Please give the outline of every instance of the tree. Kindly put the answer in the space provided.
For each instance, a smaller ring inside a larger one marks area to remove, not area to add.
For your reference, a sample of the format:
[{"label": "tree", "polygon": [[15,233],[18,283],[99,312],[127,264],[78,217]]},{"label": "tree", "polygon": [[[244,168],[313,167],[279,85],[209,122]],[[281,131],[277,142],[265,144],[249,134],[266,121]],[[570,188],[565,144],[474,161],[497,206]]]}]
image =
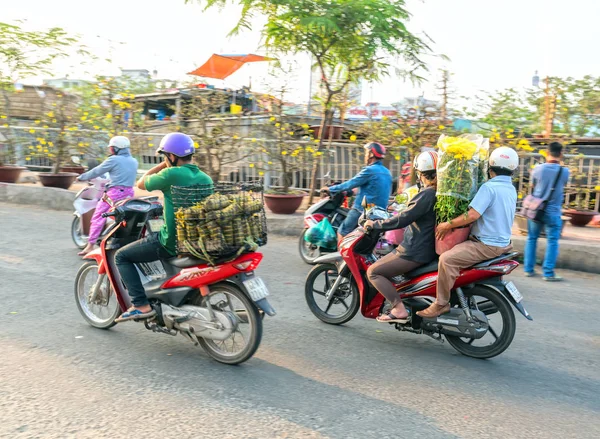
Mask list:
[{"label": "tree", "polygon": [[50,104],[46,103],[42,118],[35,123],[41,127],[30,129],[29,134],[33,134],[36,138],[32,145],[28,147],[27,161],[34,157],[47,157],[53,164],[53,173],[58,174],[60,170],[71,150],[70,146],[78,145],[80,151],[84,145],[78,143],[74,140],[79,129],[79,125],[76,121],[77,96],[64,92],[62,92],[56,95],[56,101]]},{"label": "tree", "polygon": [[182,105],[181,113],[186,121],[186,133],[194,138],[197,150],[196,159],[200,161],[200,165],[214,181],[218,181],[224,166],[242,159],[249,154],[243,150],[243,141],[237,130],[240,116],[233,116],[227,112],[226,116],[219,112],[222,107],[229,104],[228,95],[220,91],[207,89],[191,90],[191,98]]},{"label": "tree", "polygon": [[[10,127],[11,121],[10,96],[14,89],[15,82],[20,80],[47,72],[55,59],[68,55],[68,48],[77,42],[77,38],[69,36],[62,28],[53,28],[42,31],[27,31],[18,24],[12,24],[0,22],[0,90],[3,94],[4,106],[2,117],[5,128]],[[4,160],[15,163],[17,159],[12,136],[9,132],[8,139],[9,149]]]},{"label": "tree", "polygon": [[[257,13],[265,15],[267,20],[262,30],[264,41],[268,50],[283,54],[307,53],[311,55],[321,75],[322,84],[326,91],[323,103],[323,114],[320,133],[325,133],[324,127],[330,125],[334,114],[332,103],[335,96],[341,93],[351,83],[362,79],[376,80],[390,71],[392,58],[402,58],[410,67],[407,73],[415,78],[418,70],[426,67],[420,56],[429,51],[427,44],[407,29],[405,23],[410,17],[403,0],[236,0],[243,7],[240,20],[232,32],[251,27],[250,19]],[[315,192],[319,161],[315,160],[312,175],[310,202]],[[206,0],[207,8],[226,5],[231,0]],[[324,140],[321,134],[317,149],[322,149]],[[335,85],[331,78],[342,78]]]},{"label": "tree", "polygon": [[257,151],[266,159],[257,164],[262,170],[276,170],[279,174],[279,189],[277,193],[287,194],[291,193],[290,188],[293,182],[294,173],[305,170],[313,157],[320,157],[324,153],[315,150],[316,146],[307,124],[300,125],[287,121],[283,111],[283,107],[287,90],[285,84],[277,92],[278,97],[272,97],[271,107],[274,111],[268,123],[260,126],[258,131],[261,135],[262,142],[257,142]]}]

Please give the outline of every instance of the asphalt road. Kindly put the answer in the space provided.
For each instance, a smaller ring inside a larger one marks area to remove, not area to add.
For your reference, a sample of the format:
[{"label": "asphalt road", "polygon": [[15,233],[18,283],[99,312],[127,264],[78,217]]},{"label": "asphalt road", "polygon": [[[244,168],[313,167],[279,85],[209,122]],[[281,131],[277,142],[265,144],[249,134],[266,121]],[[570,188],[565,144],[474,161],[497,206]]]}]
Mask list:
[{"label": "asphalt road", "polygon": [[359,316],[341,328],[317,322],[305,305],[302,286],[309,267],[300,262],[295,240],[271,237],[260,271],[272,291],[271,301],[280,314],[266,320],[263,342],[255,357],[241,366],[226,366],[215,362],[183,338],[150,333],[136,323],[121,324],[106,332],[89,327],[78,314],[73,295],[73,279],[81,262],[69,237],[70,214],[0,203],[0,438],[115,438],[126,437],[215,438],[484,438],[600,438],[600,276],[566,271],[560,273],[569,280],[561,284],[549,284],[517,274],[511,276],[524,294],[526,306],[535,319],[532,323],[517,315],[517,336],[508,351],[492,360],[475,360],[458,355],[447,343],[441,344],[429,338],[403,333]]}]

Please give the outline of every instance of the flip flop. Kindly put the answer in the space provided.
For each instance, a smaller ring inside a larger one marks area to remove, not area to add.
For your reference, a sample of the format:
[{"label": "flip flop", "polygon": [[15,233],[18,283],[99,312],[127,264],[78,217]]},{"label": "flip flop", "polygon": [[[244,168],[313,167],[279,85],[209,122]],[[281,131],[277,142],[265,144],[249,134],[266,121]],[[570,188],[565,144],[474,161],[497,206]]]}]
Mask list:
[{"label": "flip flop", "polygon": [[115,322],[122,322],[126,321],[131,320],[145,319],[156,315],[156,311],[153,309],[147,312],[143,312],[137,309],[133,309],[124,313],[119,317],[115,319]]},{"label": "flip flop", "polygon": [[[404,324],[408,322],[410,315],[407,316],[403,318],[399,318],[394,315],[390,310],[389,312],[383,315],[377,317],[376,320],[381,323],[400,323]],[[385,317],[389,317],[388,319],[384,319]]]}]

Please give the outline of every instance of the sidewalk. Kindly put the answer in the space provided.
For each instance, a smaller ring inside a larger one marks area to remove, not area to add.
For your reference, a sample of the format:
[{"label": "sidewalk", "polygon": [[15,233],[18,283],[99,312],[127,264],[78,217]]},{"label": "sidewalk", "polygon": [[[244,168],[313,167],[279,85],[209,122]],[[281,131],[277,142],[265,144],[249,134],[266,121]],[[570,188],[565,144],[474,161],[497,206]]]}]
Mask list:
[{"label": "sidewalk", "polygon": [[[589,272],[594,273],[600,273],[600,227],[593,227],[589,226],[584,228],[574,227],[567,222],[560,243],[560,250],[557,267]],[[85,183],[76,183],[68,190],[42,187],[39,183],[12,184],[0,183],[0,202],[33,205],[58,210],[73,210],[73,202],[76,192],[85,186]],[[280,235],[292,237],[299,237],[303,229],[303,209],[297,213],[292,215],[278,215],[267,212],[268,228],[270,233]],[[520,234],[516,226],[513,231],[513,244],[516,251],[523,253],[527,237]],[[546,246],[546,238],[540,238],[538,242],[538,261],[542,261]],[[149,192],[136,189],[136,196],[150,195]],[[156,192],[151,195],[161,195]]]}]

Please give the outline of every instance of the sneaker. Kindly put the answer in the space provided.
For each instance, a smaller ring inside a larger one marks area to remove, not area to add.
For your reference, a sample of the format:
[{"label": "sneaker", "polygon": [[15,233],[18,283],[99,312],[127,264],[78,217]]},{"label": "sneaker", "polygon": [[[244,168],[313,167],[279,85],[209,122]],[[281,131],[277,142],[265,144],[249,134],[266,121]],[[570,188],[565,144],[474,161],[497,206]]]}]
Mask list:
[{"label": "sneaker", "polygon": [[525,276],[528,277],[533,277],[537,276],[537,273],[534,271],[530,272],[525,272]]},{"label": "sneaker", "polygon": [[560,276],[556,275],[552,275],[554,276],[544,276],[543,279],[544,281],[551,282],[557,282],[565,280]]}]

